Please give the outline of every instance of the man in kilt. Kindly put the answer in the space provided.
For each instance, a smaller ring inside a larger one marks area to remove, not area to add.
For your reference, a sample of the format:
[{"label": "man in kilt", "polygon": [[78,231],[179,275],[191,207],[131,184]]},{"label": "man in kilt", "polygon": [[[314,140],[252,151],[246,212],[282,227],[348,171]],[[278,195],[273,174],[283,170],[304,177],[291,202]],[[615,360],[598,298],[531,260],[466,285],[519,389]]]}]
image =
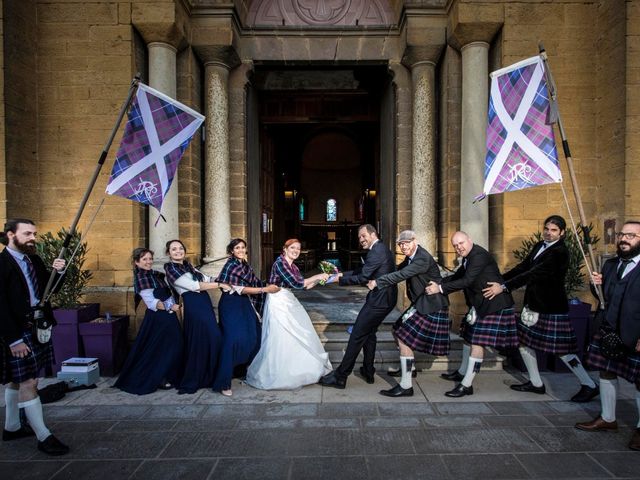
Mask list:
[{"label": "man in kilt", "polygon": [[[3,306],[3,313],[0,319],[0,380],[6,385],[5,394],[6,411],[3,441],[8,441],[35,435],[38,441],[37,448],[48,455],[65,455],[70,449],[52,435],[44,423],[42,406],[37,390],[37,379],[39,371],[52,362],[53,354],[51,342],[40,343],[34,333],[34,309],[39,303],[48,280],[49,273],[41,258],[35,252],[36,228],[32,220],[25,219],[13,219],[6,222],[1,241],[7,246],[0,254],[0,301]],[[20,425],[19,408],[23,408],[31,429]],[[53,268],[59,271],[64,270],[65,260],[58,259],[53,262]]]},{"label": "man in kilt", "polygon": [[393,333],[400,351],[400,370],[388,372],[393,376],[401,376],[401,382],[391,389],[379,391],[382,395],[392,397],[413,396],[412,377],[415,373],[414,351],[438,355],[449,355],[449,343],[450,321],[448,314],[448,299],[442,294],[427,296],[424,289],[430,281],[441,282],[439,267],[429,252],[417,243],[415,232],[407,230],[401,232],[396,241],[397,245],[406,257],[398,267],[398,271],[389,273],[367,283],[370,289],[384,289],[406,280],[407,292],[411,305],[394,324]]},{"label": "man in kilt", "polygon": [[571,325],[568,315],[569,308],[564,283],[569,263],[569,252],[564,241],[566,226],[565,220],[560,215],[553,215],[544,220],[543,240],[537,243],[526,258],[519,264],[503,275],[505,283],[489,282],[488,287],[484,289],[484,297],[491,299],[505,290],[511,291],[526,285],[523,313],[517,325],[521,345],[519,349],[529,375],[529,381],[521,384],[511,385],[510,388],[517,391],[544,394],[546,390],[539,373],[536,351],[559,355],[561,359],[580,382],[582,388],[570,399],[575,402],[587,402],[599,394],[599,389],[584,368],[577,355],[577,342],[575,332]]},{"label": "man in kilt", "polygon": [[589,432],[617,430],[615,410],[616,405],[618,376],[636,385],[636,402],[639,412],[639,421],[628,445],[631,450],[640,450],[640,269],[637,264],[640,260],[640,221],[627,221],[616,235],[617,241],[617,256],[606,261],[603,266],[601,274],[594,272],[592,277],[594,285],[602,285],[604,294],[605,308],[601,330],[617,332],[624,345],[625,353],[622,357],[614,360],[607,357],[602,347],[601,334],[597,333],[592,339],[585,361],[587,365],[600,371],[600,386],[601,414],[592,421],[576,424],[576,428]]},{"label": "man in kilt", "polygon": [[504,283],[496,262],[488,251],[472,242],[471,238],[464,232],[458,231],[451,237],[451,242],[457,254],[462,257],[462,266],[452,275],[443,279],[441,284],[431,281],[426,288],[426,294],[431,295],[443,294],[447,295],[456,291],[463,290],[466,302],[470,310],[461,324],[461,333],[470,355],[467,360],[463,354],[463,363],[458,371],[442,375],[443,378],[461,382],[453,389],[445,393],[446,396],[456,398],[473,394],[472,381],[480,369],[483,359],[485,346],[503,349],[515,348],[519,345],[512,296],[505,290],[491,299],[485,298],[482,293],[488,282]]}]

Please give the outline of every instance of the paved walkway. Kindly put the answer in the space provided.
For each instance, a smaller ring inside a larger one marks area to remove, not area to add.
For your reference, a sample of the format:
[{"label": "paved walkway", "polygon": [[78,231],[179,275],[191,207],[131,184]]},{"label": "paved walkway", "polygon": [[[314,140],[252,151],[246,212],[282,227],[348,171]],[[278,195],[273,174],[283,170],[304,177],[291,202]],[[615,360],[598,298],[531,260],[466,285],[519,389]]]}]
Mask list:
[{"label": "paved walkway", "polygon": [[4,479],[233,479],[423,479],[640,478],[640,453],[627,450],[627,443],[637,422],[634,387],[623,381],[617,415],[622,428],[616,433],[587,433],[576,430],[573,423],[594,417],[599,411],[599,401],[581,405],[565,401],[578,389],[571,374],[545,374],[548,395],[513,393],[507,384],[519,382],[518,377],[502,371],[480,373],[475,382],[476,395],[455,400],[442,395],[452,384],[437,378],[437,373],[419,373],[415,397],[396,402],[376,393],[393,381],[386,376],[377,376],[375,385],[368,385],[361,379],[351,375],[346,391],[311,386],[292,392],[260,392],[246,385],[234,384],[234,396],[230,399],[206,390],[182,397],[169,390],[138,397],[109,388],[114,379],[103,379],[96,390],[73,392],[57,404],[45,406],[45,416],[53,432],[72,447],[70,455],[54,459],[36,451],[34,439],[0,443],[0,477]]}]

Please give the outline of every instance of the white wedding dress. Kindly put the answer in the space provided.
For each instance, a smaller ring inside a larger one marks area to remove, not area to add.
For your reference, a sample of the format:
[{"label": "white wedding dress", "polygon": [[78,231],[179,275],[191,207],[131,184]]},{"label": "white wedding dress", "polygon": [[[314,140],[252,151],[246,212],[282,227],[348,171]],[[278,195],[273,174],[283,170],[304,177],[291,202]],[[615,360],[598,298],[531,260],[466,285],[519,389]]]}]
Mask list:
[{"label": "white wedding dress", "polygon": [[306,311],[290,290],[282,288],[278,293],[268,294],[262,322],[262,338],[260,350],[249,367],[245,381],[255,388],[267,390],[288,390],[311,384],[317,383],[320,377],[332,371],[332,366]]}]

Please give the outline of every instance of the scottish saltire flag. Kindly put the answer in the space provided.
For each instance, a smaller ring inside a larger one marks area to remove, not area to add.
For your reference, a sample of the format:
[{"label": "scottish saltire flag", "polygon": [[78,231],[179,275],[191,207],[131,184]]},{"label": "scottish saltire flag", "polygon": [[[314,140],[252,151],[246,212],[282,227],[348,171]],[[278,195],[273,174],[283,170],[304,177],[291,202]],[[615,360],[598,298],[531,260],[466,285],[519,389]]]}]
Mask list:
[{"label": "scottish saltire flag", "polygon": [[121,196],[142,203],[154,206],[160,211],[165,196],[168,192],[182,156],[193,136],[204,120],[204,116],[160,92],[140,82],[136,95],[133,100],[128,115],[128,120],[106,190],[108,194]]},{"label": "scottish saltire flag", "polygon": [[544,73],[544,64],[541,58],[536,56],[491,73],[491,89],[486,140],[487,151],[485,166],[485,180],[482,197],[491,194],[517,190],[552,183],[560,183],[562,179],[552,125],[547,124],[548,112],[550,107],[549,96]]}]

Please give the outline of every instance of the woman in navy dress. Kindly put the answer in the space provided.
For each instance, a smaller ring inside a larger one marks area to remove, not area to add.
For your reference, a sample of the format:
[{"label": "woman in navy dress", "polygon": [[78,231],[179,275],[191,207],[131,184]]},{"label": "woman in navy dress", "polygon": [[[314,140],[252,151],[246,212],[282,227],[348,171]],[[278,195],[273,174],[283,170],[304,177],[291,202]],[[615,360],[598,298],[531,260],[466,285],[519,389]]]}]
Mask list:
[{"label": "woman in navy dress", "polygon": [[194,393],[200,388],[210,388],[213,384],[217,367],[222,337],[214,312],[210,297],[206,290],[217,289],[220,285],[196,269],[185,259],[186,253],[186,248],[180,240],[172,240],[166,243],[166,251],[171,261],[164,265],[165,270],[169,284],[182,299],[184,307],[184,373],[178,389],[178,394]]},{"label": "woman in navy dress", "polygon": [[133,252],[134,271],[133,275],[136,307],[141,299],[147,307],[143,322],[131,351],[128,356],[120,376],[114,386],[128,393],[142,395],[154,392],[157,388],[168,389],[179,383],[181,370],[183,347],[182,333],[176,313],[179,307],[174,300],[163,273],[152,270],[153,260],[153,252],[145,248],[136,248]]},{"label": "woman in navy dress", "polygon": [[234,367],[240,365],[249,364],[260,348],[260,328],[258,315],[261,315],[265,293],[272,293],[277,291],[278,287],[271,285],[266,285],[258,279],[253,270],[246,260],[247,251],[246,243],[243,239],[237,238],[228,243],[227,250],[229,258],[215,281],[231,286],[230,291],[223,291],[218,307],[223,338],[221,351],[213,391],[219,391],[226,396],[232,396],[231,384]]}]

